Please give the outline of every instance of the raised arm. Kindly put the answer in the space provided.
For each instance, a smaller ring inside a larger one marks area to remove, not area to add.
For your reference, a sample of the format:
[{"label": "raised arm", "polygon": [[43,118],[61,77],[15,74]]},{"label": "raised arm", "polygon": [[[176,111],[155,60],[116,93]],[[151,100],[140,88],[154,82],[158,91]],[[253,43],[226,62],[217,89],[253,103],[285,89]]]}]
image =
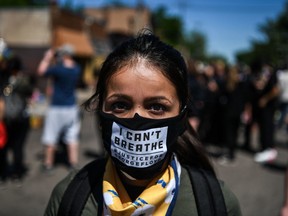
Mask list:
[{"label": "raised arm", "polygon": [[52,49],[50,49],[46,51],[40,63],[39,64],[37,71],[37,74],[41,76],[42,75],[45,73],[49,66],[54,56],[54,50]]}]

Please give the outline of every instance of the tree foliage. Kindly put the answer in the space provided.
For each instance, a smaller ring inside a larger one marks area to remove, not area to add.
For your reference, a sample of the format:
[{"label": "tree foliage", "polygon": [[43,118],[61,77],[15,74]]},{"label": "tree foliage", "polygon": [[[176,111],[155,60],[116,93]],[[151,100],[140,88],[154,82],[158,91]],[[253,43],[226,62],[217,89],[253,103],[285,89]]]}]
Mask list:
[{"label": "tree foliage", "polygon": [[287,2],[283,10],[274,20],[270,19],[266,21],[266,22],[259,26],[259,31],[263,36],[265,40],[257,40],[251,41],[251,49],[247,51],[238,52],[236,55],[237,61],[244,62],[248,64],[252,64],[257,62],[264,63],[268,63],[275,67],[281,67],[288,64],[288,4]]},{"label": "tree foliage", "polygon": [[204,60],[208,59],[207,52],[207,41],[206,37],[202,32],[194,30],[190,32],[186,33],[183,27],[183,24],[181,18],[177,16],[168,14],[166,8],[162,6],[155,10],[152,14],[152,23],[155,34],[157,35],[164,41],[171,45],[176,47],[184,53],[187,57],[196,59],[200,60]]},{"label": "tree foliage", "polygon": [[47,5],[49,4],[49,0],[1,0],[0,2],[0,6],[3,7],[17,7],[34,6]]},{"label": "tree foliage", "polygon": [[183,37],[183,25],[181,20],[179,17],[175,16],[168,15],[165,7],[162,6],[155,10],[156,11],[152,13],[152,24],[156,35],[157,35],[164,41],[174,46],[180,44]]},{"label": "tree foliage", "polygon": [[61,8],[65,9],[69,11],[71,11],[78,14],[82,14],[84,11],[84,5],[82,3],[78,4],[73,4],[73,1],[71,0],[66,0],[61,6]]},{"label": "tree foliage", "polygon": [[199,31],[193,30],[186,35],[183,41],[184,46],[185,46],[189,53],[192,58],[200,60],[203,60],[207,58],[207,42],[206,37],[203,33]]}]

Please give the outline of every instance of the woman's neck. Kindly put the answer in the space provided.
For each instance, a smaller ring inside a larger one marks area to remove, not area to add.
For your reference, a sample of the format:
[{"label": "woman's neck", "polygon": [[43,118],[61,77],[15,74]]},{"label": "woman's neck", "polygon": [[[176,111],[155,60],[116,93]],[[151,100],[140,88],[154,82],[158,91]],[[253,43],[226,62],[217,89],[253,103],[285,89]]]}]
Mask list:
[{"label": "woman's neck", "polygon": [[145,187],[149,184],[152,179],[153,178],[145,179],[137,179],[131,176],[125,172],[120,170],[118,173],[121,180],[123,182],[126,184],[134,186]]},{"label": "woman's neck", "polygon": [[136,179],[126,173],[122,171],[119,171],[119,176],[128,194],[132,201],[136,200],[139,196],[145,189],[151,181],[153,179],[148,179],[142,180]]}]

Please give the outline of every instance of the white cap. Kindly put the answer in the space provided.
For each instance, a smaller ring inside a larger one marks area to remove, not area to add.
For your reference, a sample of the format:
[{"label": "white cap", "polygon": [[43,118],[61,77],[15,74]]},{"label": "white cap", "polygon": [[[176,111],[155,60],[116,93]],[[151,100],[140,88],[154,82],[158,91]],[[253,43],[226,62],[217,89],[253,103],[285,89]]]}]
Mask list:
[{"label": "white cap", "polygon": [[64,44],[58,48],[57,51],[59,54],[60,55],[67,55],[72,56],[75,52],[74,47],[70,44]]}]

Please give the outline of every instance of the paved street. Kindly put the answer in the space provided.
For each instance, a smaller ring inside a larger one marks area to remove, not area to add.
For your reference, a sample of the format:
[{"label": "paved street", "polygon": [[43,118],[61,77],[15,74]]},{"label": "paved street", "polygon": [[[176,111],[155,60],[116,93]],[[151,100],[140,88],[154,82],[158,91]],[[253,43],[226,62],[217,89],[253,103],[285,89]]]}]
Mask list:
[{"label": "paved street", "polygon": [[[278,216],[283,200],[284,178],[284,170],[288,160],[288,148],[286,144],[288,139],[283,131],[277,133],[277,147],[279,151],[279,156],[275,162],[269,166],[265,166],[254,163],[252,154],[246,153],[242,151],[237,151],[237,161],[235,166],[221,166],[213,159],[219,178],[225,181],[235,193],[239,199],[243,214],[246,216]],[[31,131],[26,147],[26,161],[29,168],[28,174],[21,186],[17,183],[13,182],[9,182],[0,189],[0,216],[36,216],[43,215],[43,213],[52,189],[56,183],[66,175],[68,171],[64,165],[59,163],[52,176],[45,175],[39,171],[42,154],[42,147],[40,144],[40,138],[42,131],[42,127]],[[80,167],[92,160],[97,154],[101,154],[102,148],[95,130],[94,117],[90,114],[85,113],[83,117],[83,121],[81,135],[80,158]],[[254,144],[257,148],[257,132],[255,129]]]}]

